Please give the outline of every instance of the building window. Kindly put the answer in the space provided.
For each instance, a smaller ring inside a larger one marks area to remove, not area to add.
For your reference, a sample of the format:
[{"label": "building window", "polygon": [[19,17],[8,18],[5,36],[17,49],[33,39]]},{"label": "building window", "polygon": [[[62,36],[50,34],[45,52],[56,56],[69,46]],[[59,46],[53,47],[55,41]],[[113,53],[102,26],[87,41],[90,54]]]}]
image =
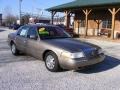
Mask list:
[{"label": "building window", "polygon": [[111,29],[112,23],[112,21],[110,20],[106,20],[102,21],[102,28],[107,28]]},{"label": "building window", "polygon": [[80,20],[80,27],[85,27],[85,20]]}]

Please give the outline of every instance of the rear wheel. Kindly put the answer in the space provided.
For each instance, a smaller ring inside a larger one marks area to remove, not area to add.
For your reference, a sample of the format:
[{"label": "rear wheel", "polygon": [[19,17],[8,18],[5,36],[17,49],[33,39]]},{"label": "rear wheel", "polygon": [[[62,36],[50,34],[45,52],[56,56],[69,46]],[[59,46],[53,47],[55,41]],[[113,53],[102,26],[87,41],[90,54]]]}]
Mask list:
[{"label": "rear wheel", "polygon": [[57,72],[60,68],[58,58],[56,54],[54,52],[50,51],[51,52],[47,52],[45,55],[45,59],[44,57],[45,63],[45,65],[48,70],[52,72]]},{"label": "rear wheel", "polygon": [[13,42],[11,45],[11,51],[13,55],[18,55],[19,54],[19,50],[17,49],[15,44]]}]

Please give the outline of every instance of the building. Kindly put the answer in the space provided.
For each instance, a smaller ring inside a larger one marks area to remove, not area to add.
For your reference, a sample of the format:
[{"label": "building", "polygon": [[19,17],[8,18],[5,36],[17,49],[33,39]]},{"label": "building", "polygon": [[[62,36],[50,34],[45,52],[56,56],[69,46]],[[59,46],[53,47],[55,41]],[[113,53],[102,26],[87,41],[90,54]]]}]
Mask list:
[{"label": "building", "polygon": [[[65,23],[64,21],[65,21],[64,18],[65,17],[54,17],[53,22],[54,25],[62,24],[66,24]],[[52,22],[52,21],[51,20],[51,22]]]},{"label": "building", "polygon": [[69,29],[70,22],[70,18],[73,14],[74,16],[74,31],[75,33],[87,36],[88,35],[102,35],[102,34],[107,36],[112,39],[118,38],[119,35],[120,37],[120,0],[77,0],[61,5],[53,7],[52,7],[46,10],[53,12],[52,13],[52,20],[57,12],[64,12],[65,14],[66,25]]},{"label": "building", "polygon": [[29,18],[29,23],[42,23],[49,24],[50,23],[50,19],[48,18],[43,17],[39,18]]},{"label": "building", "polygon": [[0,27],[2,24],[2,14],[0,14]]}]

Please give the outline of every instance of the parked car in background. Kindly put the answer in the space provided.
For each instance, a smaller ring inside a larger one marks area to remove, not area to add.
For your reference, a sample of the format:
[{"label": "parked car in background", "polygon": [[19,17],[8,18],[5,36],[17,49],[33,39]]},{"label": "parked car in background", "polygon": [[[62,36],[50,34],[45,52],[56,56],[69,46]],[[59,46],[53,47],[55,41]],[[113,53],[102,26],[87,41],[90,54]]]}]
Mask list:
[{"label": "parked car in background", "polygon": [[15,24],[11,24],[9,27],[9,29],[12,29],[17,30],[19,28],[21,28],[19,27],[23,25]]},{"label": "parked car in background", "polygon": [[99,63],[103,61],[105,57],[103,50],[98,46],[88,43],[71,38],[71,36],[63,29],[57,26],[51,25],[27,25],[20,27],[17,32],[9,34],[8,37],[8,43],[11,49],[11,51],[13,55],[17,55],[21,52],[25,53],[32,56],[44,61],[45,63],[46,68],[50,71],[54,72],[59,70],[60,68],[65,69],[78,69],[82,67]]}]

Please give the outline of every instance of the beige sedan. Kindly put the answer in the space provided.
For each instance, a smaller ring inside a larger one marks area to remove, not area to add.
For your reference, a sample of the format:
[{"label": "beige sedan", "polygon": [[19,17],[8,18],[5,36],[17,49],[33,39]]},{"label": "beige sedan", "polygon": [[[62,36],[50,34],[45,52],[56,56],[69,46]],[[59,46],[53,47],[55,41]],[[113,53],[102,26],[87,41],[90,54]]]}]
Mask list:
[{"label": "beige sedan", "polygon": [[44,61],[45,63],[46,68],[50,71],[55,72],[59,70],[60,68],[65,69],[78,69],[82,67],[99,63],[103,61],[105,57],[105,56],[102,49],[99,47],[95,45],[88,43],[76,40],[77,39],[70,38],[72,37],[61,28],[57,26],[49,25],[25,25],[18,29],[19,30],[15,33],[12,33],[8,35],[8,44],[10,45],[12,53],[15,55],[17,55],[21,52],[22,52]]}]

